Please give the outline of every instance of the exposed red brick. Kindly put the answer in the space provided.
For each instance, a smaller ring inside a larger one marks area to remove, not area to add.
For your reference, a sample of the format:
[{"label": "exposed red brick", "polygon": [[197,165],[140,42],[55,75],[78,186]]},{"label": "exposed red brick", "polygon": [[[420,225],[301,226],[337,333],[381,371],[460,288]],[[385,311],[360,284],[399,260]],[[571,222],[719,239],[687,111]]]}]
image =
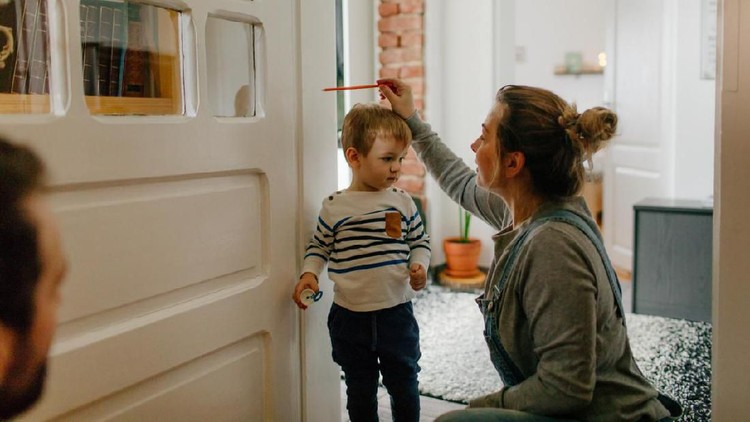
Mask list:
[{"label": "exposed red brick", "polygon": [[402,58],[402,62],[406,62],[421,61],[423,60],[423,52],[421,47],[417,48],[403,48]]},{"label": "exposed red brick", "polygon": [[399,76],[399,68],[397,67],[382,67],[379,72],[380,78],[398,78]]},{"label": "exposed red brick", "polygon": [[390,47],[395,47],[399,46],[399,36],[393,33],[381,33],[378,37],[378,43],[379,47],[383,48]]},{"label": "exposed red brick", "polygon": [[395,3],[383,3],[378,6],[378,12],[381,17],[387,17],[395,15],[399,13],[399,4]]},{"label": "exposed red brick", "polygon": [[417,176],[421,177],[425,175],[425,169],[422,163],[414,159],[412,160],[404,160],[401,168],[402,174],[407,175]]},{"label": "exposed red brick", "polygon": [[388,64],[403,63],[420,61],[422,57],[422,48],[387,48],[380,53],[379,57],[380,63],[385,65]]},{"label": "exposed red brick", "polygon": [[401,34],[400,41],[400,45],[405,47],[412,46],[422,46],[423,42],[423,36],[421,31],[412,31]]},{"label": "exposed red brick", "polygon": [[411,30],[422,29],[422,15],[397,15],[379,19],[378,24],[378,30],[381,32],[399,32]]},{"label": "exposed red brick", "polygon": [[379,55],[379,60],[381,64],[385,65],[397,63],[400,63],[404,61],[404,50],[399,48],[390,48],[382,51]]},{"label": "exposed red brick", "polygon": [[402,0],[399,8],[400,12],[405,14],[414,13],[422,14],[424,11],[424,0]]},{"label": "exposed red brick", "polygon": [[[380,0],[378,10],[381,17],[378,22],[379,37],[378,44],[381,49],[379,56],[381,65],[379,72],[380,78],[400,78],[412,86],[412,92],[414,96],[415,107],[421,111],[424,107],[424,62],[423,53],[424,37],[423,24],[424,0]],[[402,177],[395,185],[420,198],[426,211],[426,199],[424,195],[424,189],[426,170],[411,148],[402,166]],[[389,103],[385,100],[381,100],[380,104],[387,108],[391,108]]]},{"label": "exposed red brick", "polygon": [[406,66],[402,66],[399,71],[399,76],[397,77],[404,79],[409,78],[424,77],[424,65],[408,65]]},{"label": "exposed red brick", "polygon": [[419,194],[423,192],[424,188],[424,180],[422,177],[407,175],[403,175],[395,184],[395,186],[404,190],[411,193]]},{"label": "exposed red brick", "polygon": [[422,96],[424,93],[424,82],[423,78],[418,78],[414,79],[410,79],[406,80],[403,81],[407,83],[411,86],[412,92],[415,96]]}]

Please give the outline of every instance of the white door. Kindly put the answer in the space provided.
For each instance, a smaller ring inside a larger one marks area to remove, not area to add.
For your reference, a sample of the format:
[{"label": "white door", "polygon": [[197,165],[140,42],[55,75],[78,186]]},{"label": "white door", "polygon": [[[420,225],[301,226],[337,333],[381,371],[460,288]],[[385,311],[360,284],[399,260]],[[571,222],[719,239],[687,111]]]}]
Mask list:
[{"label": "white door", "polygon": [[[176,20],[182,42],[182,82],[172,86],[184,96],[185,116],[92,116],[85,102],[78,0],[51,0],[50,7],[54,75],[52,79],[54,116],[1,116],[3,134],[28,143],[42,154],[51,175],[51,202],[60,220],[71,271],[63,291],[59,330],[53,347],[46,394],[40,405],[24,417],[29,420],[211,420],[274,421],[322,420],[317,414],[338,414],[339,386],[323,341],[314,345],[327,360],[317,370],[326,388],[315,392],[314,403],[309,403],[306,368],[318,362],[304,364],[299,313],[290,298],[306,233],[313,211],[301,203],[335,187],[335,176],[327,170],[335,160],[335,99],[319,91],[335,81],[331,24],[319,25],[333,15],[333,6],[322,0],[237,1],[233,0],[154,0],[153,4],[182,11]],[[250,43],[256,89],[252,91],[255,117],[216,117],[216,104],[234,100],[220,97],[221,80],[211,73],[233,70],[216,62],[216,46],[239,41],[237,52],[247,55],[248,41],[208,36],[209,16],[231,22],[250,22],[260,28]],[[327,338],[323,323],[309,324],[307,338]],[[321,155],[321,160],[302,160],[302,152],[309,149]]]},{"label": "white door", "polygon": [[633,205],[645,197],[669,195],[673,171],[672,150],[674,136],[670,118],[673,114],[674,68],[672,26],[676,2],[669,0],[614,0],[613,27],[609,30],[608,51],[609,63],[607,72],[614,72],[609,77],[610,106],[618,113],[618,135],[608,149],[604,179],[604,229],[608,252],[614,264],[619,268],[630,271],[632,267],[633,229]]}]

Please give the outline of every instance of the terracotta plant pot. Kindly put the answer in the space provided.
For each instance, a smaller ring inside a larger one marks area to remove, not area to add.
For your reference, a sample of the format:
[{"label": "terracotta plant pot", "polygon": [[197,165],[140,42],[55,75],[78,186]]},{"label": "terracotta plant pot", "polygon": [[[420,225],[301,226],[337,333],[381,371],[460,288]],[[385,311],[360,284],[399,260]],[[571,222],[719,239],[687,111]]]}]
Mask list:
[{"label": "terracotta plant pot", "polygon": [[465,277],[466,278],[477,276],[480,272],[478,266],[478,262],[481,250],[481,240],[469,237],[468,242],[463,242],[457,237],[444,239],[443,245],[446,258],[446,266],[445,273],[449,276],[459,278]]}]

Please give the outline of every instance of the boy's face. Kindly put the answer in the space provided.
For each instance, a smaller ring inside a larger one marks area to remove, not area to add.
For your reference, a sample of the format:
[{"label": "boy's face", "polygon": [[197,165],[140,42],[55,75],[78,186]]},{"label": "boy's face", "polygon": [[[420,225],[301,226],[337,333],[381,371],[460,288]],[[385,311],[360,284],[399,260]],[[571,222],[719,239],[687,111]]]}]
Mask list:
[{"label": "boy's face", "polygon": [[378,134],[368,154],[364,156],[353,148],[346,149],[346,157],[352,169],[353,176],[350,189],[361,191],[376,191],[385,189],[393,185],[398,179],[400,175],[402,162],[407,154],[409,143],[397,139],[392,135]]}]

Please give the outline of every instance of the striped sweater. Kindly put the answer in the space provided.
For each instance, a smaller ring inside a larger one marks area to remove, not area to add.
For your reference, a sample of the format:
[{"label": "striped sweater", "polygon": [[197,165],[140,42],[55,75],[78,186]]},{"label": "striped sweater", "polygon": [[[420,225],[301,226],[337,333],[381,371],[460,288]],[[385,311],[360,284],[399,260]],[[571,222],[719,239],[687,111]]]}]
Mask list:
[{"label": "striped sweater", "polygon": [[350,191],[339,191],[324,199],[315,232],[307,248],[302,272],[309,272],[319,276],[327,262],[329,278],[334,282],[334,302],[347,309],[358,312],[372,311],[392,307],[411,300],[415,295],[409,284],[409,268],[412,263],[421,264],[426,270],[429,266],[430,254],[429,237],[425,231],[415,203],[409,195],[400,189],[391,188],[374,192]]}]

